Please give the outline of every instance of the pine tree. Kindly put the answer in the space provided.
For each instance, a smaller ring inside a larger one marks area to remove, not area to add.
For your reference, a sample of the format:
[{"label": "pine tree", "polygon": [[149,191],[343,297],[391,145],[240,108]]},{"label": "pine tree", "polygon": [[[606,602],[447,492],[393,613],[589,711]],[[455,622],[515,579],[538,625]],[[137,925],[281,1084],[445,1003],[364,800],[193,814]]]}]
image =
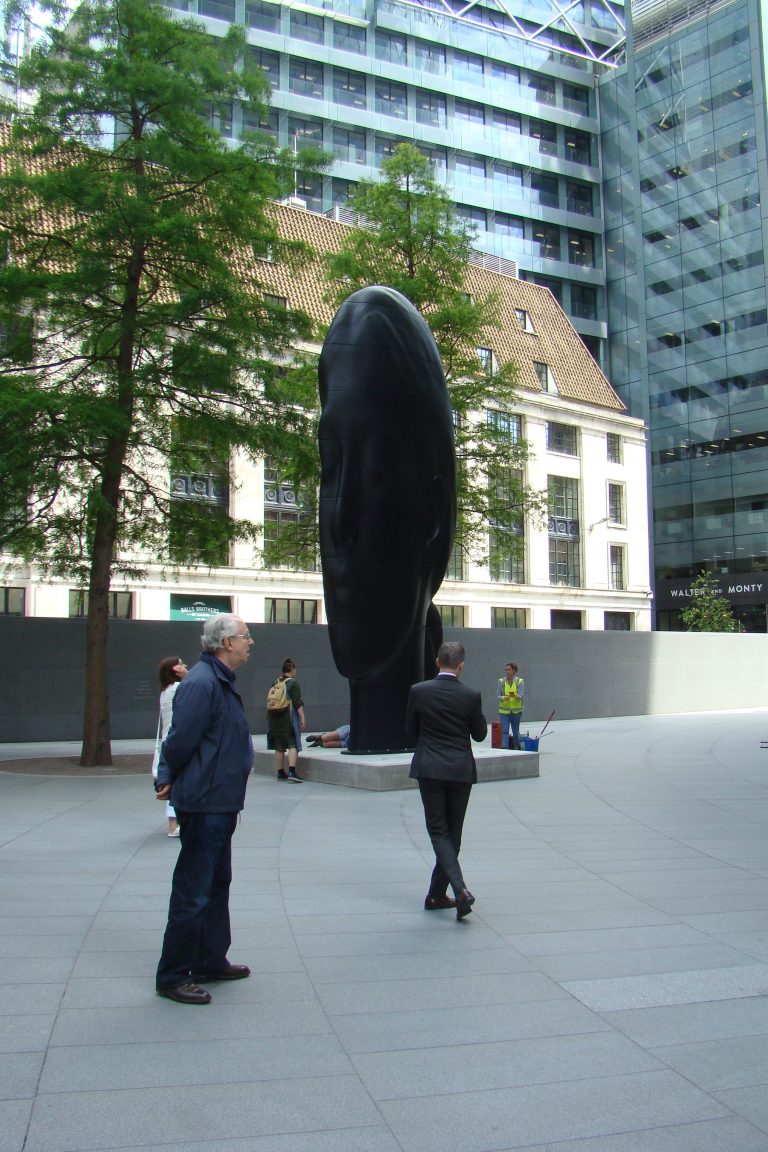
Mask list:
[{"label": "pine tree", "polygon": [[681,618],[688,632],[721,632],[732,633],[738,631],[738,624],[734,617],[730,603],[720,590],[716,579],[711,572],[702,572],[691,583],[692,600],[681,613]]},{"label": "pine tree", "polygon": [[336,308],[354,291],[369,284],[385,284],[402,292],[420,311],[431,328],[441,355],[455,417],[458,470],[458,509],[457,542],[477,560],[501,566],[508,557],[522,553],[522,529],[527,518],[540,519],[546,508],[546,496],[523,484],[522,471],[529,454],[527,442],[515,436],[514,410],[516,369],[514,363],[497,363],[488,353],[499,323],[498,300],[492,296],[482,298],[469,293],[468,270],[474,232],[457,218],[451,200],[433,173],[431,162],[412,144],[401,144],[381,166],[381,181],[360,181],[349,207],[361,218],[327,262],[332,299]]},{"label": "pine tree", "polygon": [[78,581],[88,592],[83,765],[111,763],[107,674],[108,602],[113,574],[140,576],[142,562],[215,563],[233,540],[252,539],[256,529],[203,499],[171,500],[168,471],[204,472],[227,483],[232,452],[275,455],[306,438],[306,419],[286,396],[277,360],[311,331],[306,316],[276,304],[258,281],[259,258],[298,259],[304,250],[281,241],[269,203],[292,186],[295,159],[258,134],[233,149],[212,126],[240,100],[263,113],[269,85],[249,56],[244,29],[233,26],[225,38],[209,38],[200,22],[181,20],[156,0],[84,0],[73,15],[56,4],[44,34],[27,59],[4,72],[21,98],[6,109],[0,144],[0,234],[9,256],[0,268],[0,331],[6,333],[0,363],[0,547],[52,575]]}]

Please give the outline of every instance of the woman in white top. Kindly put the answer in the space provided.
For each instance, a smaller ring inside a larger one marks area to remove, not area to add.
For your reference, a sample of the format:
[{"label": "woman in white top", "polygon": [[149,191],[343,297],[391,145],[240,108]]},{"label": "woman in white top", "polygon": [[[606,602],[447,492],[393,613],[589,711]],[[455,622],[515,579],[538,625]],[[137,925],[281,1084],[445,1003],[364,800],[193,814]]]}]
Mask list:
[{"label": "woman in white top", "polygon": [[[159,702],[160,712],[155,752],[152,769],[153,776],[157,776],[160,747],[171,725],[173,700],[178,685],[187,673],[187,666],[180,657],[165,657],[160,663],[158,671],[161,690]],[[168,819],[168,837],[179,837],[179,829],[174,808],[167,802],[166,812]]]}]

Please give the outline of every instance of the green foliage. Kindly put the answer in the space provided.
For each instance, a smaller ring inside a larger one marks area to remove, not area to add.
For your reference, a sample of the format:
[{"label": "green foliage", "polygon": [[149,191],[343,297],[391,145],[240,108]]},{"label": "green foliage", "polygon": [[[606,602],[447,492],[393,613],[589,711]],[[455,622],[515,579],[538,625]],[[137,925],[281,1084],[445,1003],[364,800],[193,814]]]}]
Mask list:
[{"label": "green foliage", "polygon": [[[245,30],[234,26],[223,39],[208,37],[201,22],[178,19],[158,0],[84,0],[74,14],[57,3],[48,6],[51,21],[33,52],[14,69],[6,59],[4,72],[23,99],[0,110],[0,237],[8,256],[0,272],[0,447],[0,547],[52,573],[89,584],[89,629],[103,613],[99,660],[106,658],[106,598],[113,572],[136,573],[136,555],[146,562],[177,560],[215,561],[226,540],[253,539],[256,529],[201,498],[174,507],[169,485],[167,451],[181,452],[178,428],[193,429],[193,451],[209,461],[207,472],[228,471],[230,454],[302,450],[308,419],[273,382],[275,360],[287,360],[296,342],[311,337],[311,324],[302,313],[272,306],[255,270],[254,254],[270,252],[283,263],[307,257],[306,247],[281,240],[270,202],[291,190],[295,157],[256,135],[234,150],[211,128],[210,109],[240,99],[264,108],[269,86],[247,52]],[[28,16],[24,0],[9,9],[9,20]],[[311,168],[316,159],[303,153],[300,164]]]},{"label": "green foliage", "polygon": [[734,617],[730,603],[720,590],[716,579],[712,573],[702,572],[691,583],[692,602],[681,612],[681,618],[688,632],[723,632],[732,633],[738,631],[738,624]]},{"label": "green foliage", "polygon": [[514,412],[516,370],[514,364],[482,363],[477,350],[491,347],[500,322],[497,297],[475,298],[468,290],[467,272],[474,233],[456,218],[451,200],[433,174],[432,165],[414,145],[402,143],[382,166],[381,181],[360,181],[350,206],[361,217],[360,226],[350,229],[338,252],[326,258],[331,300],[337,308],[353,291],[370,284],[384,284],[399,290],[419,309],[431,328],[442,359],[455,416],[458,468],[458,514],[457,537],[465,551],[480,561],[488,559],[489,529],[496,549],[518,555],[522,546],[522,526],[527,518],[539,519],[545,511],[545,499],[522,482],[522,469],[528,457],[528,446],[517,434]]}]

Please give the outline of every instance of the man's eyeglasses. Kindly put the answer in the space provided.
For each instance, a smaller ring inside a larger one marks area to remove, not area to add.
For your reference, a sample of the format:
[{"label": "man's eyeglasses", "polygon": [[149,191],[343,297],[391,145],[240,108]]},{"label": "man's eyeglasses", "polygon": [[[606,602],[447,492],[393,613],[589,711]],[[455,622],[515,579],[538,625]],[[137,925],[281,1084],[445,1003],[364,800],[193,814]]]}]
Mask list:
[{"label": "man's eyeglasses", "polygon": [[247,630],[245,633],[238,633],[231,637],[232,638],[244,639],[248,640],[252,638],[250,634]]}]

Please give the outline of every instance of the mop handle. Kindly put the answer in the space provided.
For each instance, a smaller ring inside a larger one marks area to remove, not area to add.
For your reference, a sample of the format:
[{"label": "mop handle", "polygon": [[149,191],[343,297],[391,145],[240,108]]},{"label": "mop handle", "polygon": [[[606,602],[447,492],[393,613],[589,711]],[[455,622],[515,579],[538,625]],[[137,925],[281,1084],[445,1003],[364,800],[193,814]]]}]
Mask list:
[{"label": "mop handle", "polygon": [[555,709],[553,709],[548,718],[544,726],[544,727],[539,735],[539,740],[543,736],[550,722],[555,714]]}]

